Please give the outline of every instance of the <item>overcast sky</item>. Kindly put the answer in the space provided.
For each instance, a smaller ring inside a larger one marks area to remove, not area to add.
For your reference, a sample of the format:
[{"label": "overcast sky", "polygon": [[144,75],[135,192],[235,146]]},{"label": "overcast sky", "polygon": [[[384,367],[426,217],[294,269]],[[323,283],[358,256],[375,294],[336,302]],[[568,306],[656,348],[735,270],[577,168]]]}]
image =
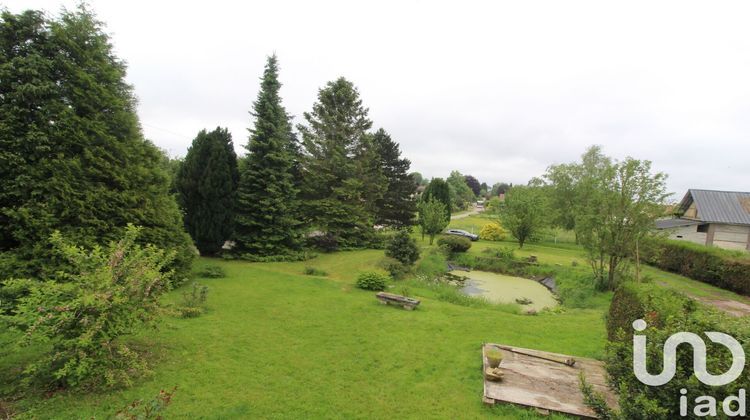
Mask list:
[{"label": "overcast sky", "polygon": [[[152,1],[90,1],[90,6],[106,24],[119,57],[129,62],[129,78],[139,99],[139,114],[146,136],[174,156],[182,156],[199,129],[226,125],[232,133],[238,151],[243,153],[251,118],[248,113],[257,91],[266,56],[276,51],[281,65],[282,96],[287,110],[301,123],[303,112],[310,110],[320,86],[342,75],[355,83],[375,125],[389,131],[415,169],[428,177],[446,177],[453,168],[491,184],[497,181],[523,183],[543,173],[548,165],[576,160],[589,144],[601,144],[608,155],[653,160],[655,169],[669,173],[669,188],[678,200],[687,187],[750,191],[750,2],[630,1],[626,2],[528,1],[489,2],[380,1],[364,2],[278,1],[238,2],[231,1],[170,2]],[[13,12],[35,7],[56,14],[62,6],[75,7],[75,1],[0,1]]]}]

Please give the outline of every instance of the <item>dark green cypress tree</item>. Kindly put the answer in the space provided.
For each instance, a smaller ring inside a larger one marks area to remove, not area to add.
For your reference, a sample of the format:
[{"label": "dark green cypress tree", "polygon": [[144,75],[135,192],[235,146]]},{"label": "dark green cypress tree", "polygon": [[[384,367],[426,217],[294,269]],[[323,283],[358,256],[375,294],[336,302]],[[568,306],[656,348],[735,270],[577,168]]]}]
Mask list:
[{"label": "dark green cypress tree", "polygon": [[193,239],[199,251],[205,255],[213,255],[220,251],[225,241],[231,238],[233,227],[235,195],[239,178],[236,156],[231,136],[227,129],[218,127],[210,133],[203,130],[196,137],[177,173],[176,184],[184,214],[185,227]]},{"label": "dark green cypress tree", "polygon": [[49,236],[57,229],[72,242],[87,246],[104,243],[121,237],[128,223],[143,226],[141,241],[177,251],[176,268],[186,271],[194,254],[190,239],[183,229],[181,216],[174,197],[169,194],[169,178],[164,154],[142,136],[135,110],[136,103],[131,86],[125,82],[126,65],[114,55],[113,48],[101,25],[90,12],[81,6],[77,11],[63,13],[58,20],[47,20],[41,12],[26,12],[16,15],[4,11],[0,24],[0,196],[0,276],[53,277],[59,266],[49,246]]},{"label": "dark green cypress tree", "polygon": [[410,162],[407,158],[402,158],[398,143],[394,142],[386,131],[381,128],[373,136],[373,141],[379,157],[379,164],[382,172],[385,177],[387,186],[380,199],[376,200],[376,224],[400,228],[413,225],[416,211],[416,203],[414,196],[417,185],[409,174]]},{"label": "dark green cypress tree", "polygon": [[421,201],[428,202],[432,198],[444,204],[446,209],[446,217],[450,220],[451,210],[451,201],[450,188],[447,182],[441,178],[433,178],[427,186],[421,197]]},{"label": "dark green cypress tree", "polygon": [[372,124],[367,115],[369,111],[363,107],[358,91],[351,83],[342,77],[328,84],[318,92],[318,100],[313,106],[312,112],[303,114],[308,124],[297,126],[302,134],[303,156],[303,202],[305,213],[312,226],[325,234],[330,247],[354,247],[366,245],[371,238],[373,231],[374,215],[367,207],[366,198],[369,192],[363,179],[368,163],[364,160],[371,156],[367,151],[368,131]]},{"label": "dark green cypress tree", "polygon": [[301,248],[302,226],[298,218],[298,201],[294,175],[296,146],[289,122],[289,117],[281,103],[277,58],[273,55],[269,57],[261,81],[261,88],[253,107],[252,115],[256,118],[247,147],[248,153],[241,172],[235,226],[235,252],[239,254],[250,254],[256,256],[290,256]]}]

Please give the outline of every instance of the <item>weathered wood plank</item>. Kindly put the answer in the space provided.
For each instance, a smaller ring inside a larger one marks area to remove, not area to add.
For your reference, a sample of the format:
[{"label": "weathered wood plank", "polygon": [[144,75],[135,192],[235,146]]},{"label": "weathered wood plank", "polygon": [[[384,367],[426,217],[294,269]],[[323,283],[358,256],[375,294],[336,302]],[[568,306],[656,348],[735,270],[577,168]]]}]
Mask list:
[{"label": "weathered wood plank", "polygon": [[596,418],[596,414],[585,404],[580,390],[579,375],[582,372],[595,391],[601,393],[612,408],[617,407],[616,395],[608,388],[603,363],[592,359],[575,358],[575,364],[570,366],[560,362],[570,360],[571,356],[503,345],[487,344],[483,346],[483,371],[489,366],[485,353],[488,348],[493,347],[499,348],[503,354],[503,359],[499,367],[503,370],[504,378],[501,382],[484,381],[484,400],[486,404],[490,400],[496,403],[508,403],[574,415],[589,418]]}]

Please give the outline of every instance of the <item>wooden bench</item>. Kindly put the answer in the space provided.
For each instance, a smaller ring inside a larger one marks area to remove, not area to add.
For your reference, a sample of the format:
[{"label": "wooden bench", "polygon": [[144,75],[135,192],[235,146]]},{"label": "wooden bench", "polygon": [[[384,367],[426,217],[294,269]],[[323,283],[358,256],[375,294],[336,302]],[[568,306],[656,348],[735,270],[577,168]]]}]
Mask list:
[{"label": "wooden bench", "polygon": [[417,307],[420,303],[420,301],[415,299],[403,296],[385,292],[380,292],[376,294],[376,298],[383,304],[394,304],[402,306],[405,310],[412,310]]}]

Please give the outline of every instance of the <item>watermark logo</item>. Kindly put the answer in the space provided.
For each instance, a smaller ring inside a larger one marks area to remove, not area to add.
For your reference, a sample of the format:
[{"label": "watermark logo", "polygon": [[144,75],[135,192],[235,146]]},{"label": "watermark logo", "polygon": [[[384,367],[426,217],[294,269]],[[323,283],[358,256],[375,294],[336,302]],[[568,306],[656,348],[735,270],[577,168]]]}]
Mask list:
[{"label": "watermark logo", "polygon": [[[745,365],[745,353],[740,343],[729,335],[719,332],[705,332],[706,336],[713,342],[725,346],[732,353],[732,364],[726,372],[716,375],[709,373],[706,368],[707,356],[706,344],[702,338],[696,334],[689,332],[678,332],[668,338],[663,347],[663,363],[662,371],[655,375],[649,373],[647,369],[646,335],[633,334],[633,367],[636,377],[643,383],[650,386],[660,386],[669,382],[674,376],[676,372],[677,355],[676,351],[678,346],[682,344],[689,344],[693,350],[693,368],[695,376],[704,384],[711,386],[721,386],[731,383],[741,375]],[[721,407],[725,415],[733,417],[746,415],[746,393],[745,389],[740,389],[737,396],[730,395],[722,402]],[[695,400],[694,414],[699,417],[712,416],[717,416],[717,402],[715,398],[710,396],[698,396]],[[684,417],[688,415],[687,389],[683,388],[680,392],[679,403],[680,415]],[[647,328],[647,323],[641,319],[637,319],[632,325],[635,331],[642,332]]]},{"label": "watermark logo", "polygon": [[[730,350],[733,358],[732,366],[725,373],[718,375],[710,374],[706,368],[706,345],[702,338],[696,334],[689,332],[679,332],[669,337],[664,345],[663,354],[663,368],[661,373],[654,375],[647,372],[646,341],[646,336],[637,334],[633,335],[634,357],[633,366],[636,377],[643,383],[650,386],[660,386],[666,384],[674,377],[676,370],[676,349],[681,344],[690,344],[693,349],[693,367],[696,377],[703,383],[710,386],[719,386],[728,384],[737,379],[741,374],[745,365],[745,353],[740,343],[729,335],[719,332],[705,332],[706,336],[714,343],[722,344]],[[646,329],[647,324],[642,318],[633,322],[633,328],[640,333]]]}]

